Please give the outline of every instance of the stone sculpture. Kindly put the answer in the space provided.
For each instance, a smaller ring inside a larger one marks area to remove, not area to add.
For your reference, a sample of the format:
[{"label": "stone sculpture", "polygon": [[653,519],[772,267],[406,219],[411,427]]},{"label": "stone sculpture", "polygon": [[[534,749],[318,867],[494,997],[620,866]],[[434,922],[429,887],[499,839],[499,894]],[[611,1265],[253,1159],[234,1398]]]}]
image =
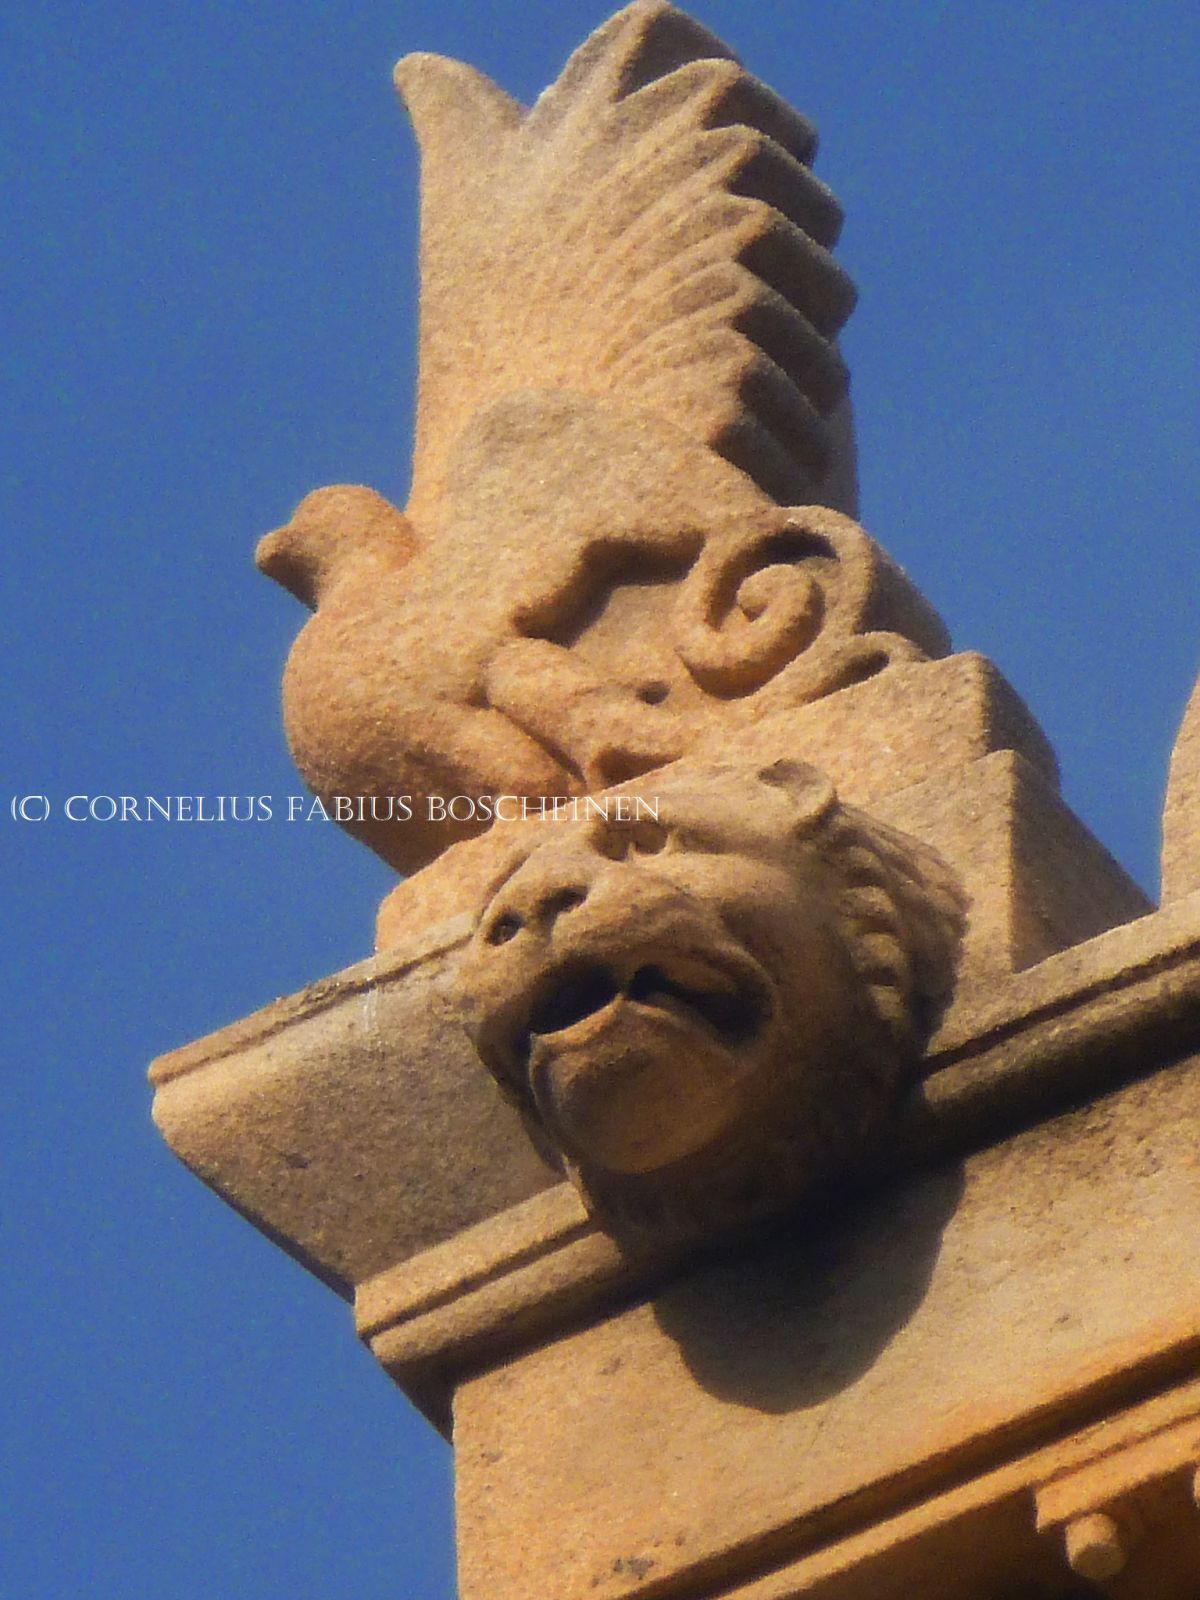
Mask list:
[{"label": "stone sculpture", "polygon": [[317,491],[259,548],[259,564],[317,612],[295,644],[284,681],[285,721],[299,768],[320,797],[415,795],[412,819],[353,818],[346,824],[401,871],[420,867],[472,826],[427,820],[424,796],[462,793],[581,794],[653,769],[766,714],[825,695],[894,661],[945,652],[945,632],[927,605],[852,521],[854,471],[844,368],[833,341],[853,302],[853,289],[828,252],[841,220],[836,201],[807,168],[816,144],[811,127],[739,67],[719,40],[660,0],[638,0],[593,36],[529,113],[466,65],[421,55],[402,61],[396,78],[415,121],[423,152],[421,354],[413,493],[403,515],[370,490],[348,486]]},{"label": "stone sculpture", "polygon": [[616,821],[605,815],[546,826],[516,823],[502,877],[485,907],[461,973],[461,999],[479,1054],[608,1224],[675,1235],[722,1231],[772,1211],[862,1154],[892,1108],[951,983],[961,922],[961,892],[937,854],[838,802],[831,785],[813,768],[782,760],[755,773],[739,765],[682,762],[657,781],[655,816]]},{"label": "stone sculpture", "polygon": [[[258,550],[259,565],[316,610],[290,656],[283,693],[289,737],[301,771],[324,801],[352,798],[347,825],[400,870],[418,867],[479,825],[428,805],[431,795],[586,795],[654,771],[671,804],[662,861],[640,873],[614,863],[594,882],[583,857],[612,848],[636,853],[650,834],[524,838],[528,858],[486,907],[461,992],[482,1055],[601,1215],[695,1231],[771,1211],[860,1151],[924,1038],[917,1018],[948,991],[959,907],[933,854],[840,811],[819,778],[774,780],[770,762],[729,767],[741,730],[778,723],[778,757],[791,753],[789,712],[900,662],[944,653],[945,631],[905,578],[842,510],[854,500],[845,370],[833,342],[855,295],[830,255],[840,208],[810,171],[813,129],[738,66],[718,40],[661,0],[638,0],[589,39],[530,113],[462,64],[415,56],[396,70],[423,147],[421,378],[412,498],[403,515],[367,488],[317,490]],[[526,920],[512,907],[562,878],[547,894],[565,915],[552,935],[545,907]],[[572,916],[569,953],[558,954],[573,896],[589,902]],[[404,794],[404,815],[358,801]],[[874,930],[844,906],[878,902]],[[576,1012],[575,1025],[547,1031],[543,1014]],[[714,835],[704,846],[679,845],[688,828]],[[738,924],[738,899],[750,896],[749,935]],[[917,974],[936,944],[935,982]],[[852,892],[841,865],[865,874]]]},{"label": "stone sculpture", "polygon": [[[1200,698],[1193,697],[1175,753],[1164,821],[1164,906],[1157,912],[1060,800],[1053,752],[1016,694],[981,656],[952,654],[938,618],[855,522],[845,373],[833,341],[853,294],[830,257],[838,208],[809,172],[813,134],[703,30],[658,0],[639,0],[598,31],[529,113],[460,63],[411,57],[397,73],[425,153],[420,407],[412,497],[403,514],[363,487],[320,489],[260,549],[260,564],[315,609],[286,669],[285,718],[300,768],[325,801],[408,795],[407,808],[350,806],[347,826],[408,876],[380,907],[377,956],[156,1062],[156,1117],[176,1153],[233,1205],[354,1303],[357,1330],[386,1370],[454,1442],[463,1600],[636,1600],[641,1597],[1061,1595],[1081,1578],[1131,1600],[1193,1600],[1200,1563],[1195,1235],[1200,1224],[1200,883],[1195,854]],[[451,794],[508,797],[498,823],[421,804]]]}]

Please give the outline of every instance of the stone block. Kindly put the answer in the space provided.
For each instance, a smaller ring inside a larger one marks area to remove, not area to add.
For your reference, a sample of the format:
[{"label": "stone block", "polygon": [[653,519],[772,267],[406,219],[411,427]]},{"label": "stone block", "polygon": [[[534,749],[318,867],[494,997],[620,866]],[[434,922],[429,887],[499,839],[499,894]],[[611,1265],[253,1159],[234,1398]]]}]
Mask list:
[{"label": "stone block", "polygon": [[[1012,1472],[1028,1493],[1021,1523],[923,1594],[975,1596],[1039,1567],[1032,1491],[1098,1449],[1053,1454],[1106,1413],[1159,1396],[1200,1361],[1200,1166],[1200,1060],[1194,1059],[873,1200],[836,1226],[791,1226],[752,1250],[707,1265],[621,1312],[548,1342],[460,1385],[455,1404],[462,1600],[739,1594],[880,1596],[908,1594],[893,1567],[886,1582],[831,1582],[828,1551],[928,1500],[1008,1472],[991,1490],[1000,1522],[1011,1516]],[[957,1548],[950,1513],[923,1528],[927,1568]],[[811,1554],[815,1579],[768,1575]],[[1182,1593],[1178,1588],[1122,1590],[1130,1595]],[[1071,1576],[1058,1543],[1051,1566]]]}]

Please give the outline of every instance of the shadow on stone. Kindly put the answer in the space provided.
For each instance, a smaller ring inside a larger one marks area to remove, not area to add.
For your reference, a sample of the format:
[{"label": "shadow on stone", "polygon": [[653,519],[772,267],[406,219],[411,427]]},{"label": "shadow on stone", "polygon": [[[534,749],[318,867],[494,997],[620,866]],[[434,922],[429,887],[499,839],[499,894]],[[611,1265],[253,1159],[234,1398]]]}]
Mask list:
[{"label": "shadow on stone", "polygon": [[859,1379],[920,1306],[939,1253],[944,1229],[957,1207],[963,1188],[962,1168],[957,1163],[848,1207],[831,1223],[827,1205],[807,1221],[804,1212],[780,1225],[751,1253],[714,1261],[662,1293],[653,1306],[660,1326],[677,1344],[696,1381],[715,1397],[777,1415],[821,1403]]}]

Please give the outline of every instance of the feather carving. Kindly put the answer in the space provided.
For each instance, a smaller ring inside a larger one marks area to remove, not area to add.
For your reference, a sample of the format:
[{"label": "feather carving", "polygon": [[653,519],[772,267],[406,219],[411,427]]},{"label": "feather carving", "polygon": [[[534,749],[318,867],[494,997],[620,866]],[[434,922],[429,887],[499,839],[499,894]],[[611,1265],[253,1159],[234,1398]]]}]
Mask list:
[{"label": "feather carving", "polygon": [[[343,824],[402,871],[420,866],[483,822],[434,814],[421,796],[579,794],[663,765],[721,737],[942,641],[920,606],[905,605],[865,536],[837,513],[854,511],[853,448],[838,335],[855,293],[830,253],[842,218],[835,198],[809,171],[817,143],[812,126],[751,76],[713,35],[661,0],[637,0],[593,34],[529,111],[462,62],[410,55],[396,71],[422,150],[420,368],[412,492],[403,513],[364,487],[320,489],[259,546],[259,564],[314,611],[292,648],[284,678],[284,717],[293,756],[312,789],[329,802],[357,797]],[[356,809],[358,801],[402,794],[414,800],[411,818]],[[887,591],[906,631],[886,634]]]},{"label": "feather carving", "polygon": [[422,151],[421,328],[417,434],[409,515],[418,526],[431,520],[444,491],[449,456],[475,414],[507,393],[524,389],[576,392],[654,414],[741,468],[777,501],[818,501],[851,510],[852,452],[845,424],[846,371],[834,341],[854,302],[854,287],[830,254],[842,220],[835,197],[809,171],[817,140],[812,126],[744,70],[715,36],[662,0],[636,0],[591,36],[529,112],[482,75],[456,61],[429,55],[408,56],[395,69]]}]

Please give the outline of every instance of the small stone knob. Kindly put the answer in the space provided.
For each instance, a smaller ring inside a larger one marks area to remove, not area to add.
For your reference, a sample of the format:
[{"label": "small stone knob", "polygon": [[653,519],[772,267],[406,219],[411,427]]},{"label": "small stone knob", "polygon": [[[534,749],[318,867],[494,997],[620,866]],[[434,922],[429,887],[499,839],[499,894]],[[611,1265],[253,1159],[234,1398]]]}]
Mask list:
[{"label": "small stone knob", "polygon": [[1120,1528],[1112,1518],[1102,1513],[1081,1516],[1068,1523],[1065,1530],[1065,1543],[1067,1558],[1072,1570],[1078,1575],[1091,1581],[1102,1581],[1116,1576],[1126,1565],[1126,1553],[1122,1543]]}]

